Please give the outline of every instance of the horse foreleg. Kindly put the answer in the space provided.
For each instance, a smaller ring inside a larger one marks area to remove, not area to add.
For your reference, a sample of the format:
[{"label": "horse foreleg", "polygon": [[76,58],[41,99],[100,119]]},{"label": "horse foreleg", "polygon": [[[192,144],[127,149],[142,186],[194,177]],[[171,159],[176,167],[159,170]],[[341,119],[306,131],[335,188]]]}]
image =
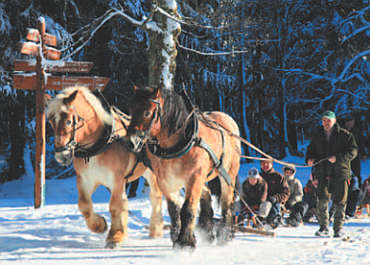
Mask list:
[{"label": "horse foreleg", "polygon": [[173,243],[177,240],[179,233],[181,224],[180,215],[180,208],[177,196],[173,196],[173,194],[170,195],[172,196],[166,197],[167,201],[167,207],[168,211],[171,221],[171,225],[170,236]]},{"label": "horse foreleg", "polygon": [[119,183],[112,192],[110,201],[109,206],[111,217],[111,227],[106,240],[106,248],[114,248],[120,243],[127,237],[127,233],[128,205],[128,200],[124,188],[125,187],[124,183]]},{"label": "horse foreleg", "polygon": [[93,206],[92,202],[91,197],[96,187],[96,186],[91,184],[84,180],[82,176],[77,175],[78,200],[78,206],[80,211],[85,218],[86,223],[89,228],[92,232],[99,233],[104,233],[107,229],[107,224],[105,220],[102,216],[96,214],[93,210]]},{"label": "horse foreleg", "polygon": [[205,182],[198,179],[196,175],[192,179],[186,188],[186,198],[181,210],[180,214],[181,220],[181,226],[180,233],[177,240],[174,243],[174,247],[183,247],[188,246],[194,249],[196,244],[196,239],[194,234],[195,224],[195,220],[197,208],[199,203],[202,190]]},{"label": "horse foreleg", "polygon": [[156,178],[148,169],[144,174],[145,179],[148,181],[150,188],[150,198],[152,207],[152,211],[150,220],[149,231],[149,237],[152,238],[162,237],[163,235],[163,227],[162,204],[162,193],[159,188],[157,182]]}]

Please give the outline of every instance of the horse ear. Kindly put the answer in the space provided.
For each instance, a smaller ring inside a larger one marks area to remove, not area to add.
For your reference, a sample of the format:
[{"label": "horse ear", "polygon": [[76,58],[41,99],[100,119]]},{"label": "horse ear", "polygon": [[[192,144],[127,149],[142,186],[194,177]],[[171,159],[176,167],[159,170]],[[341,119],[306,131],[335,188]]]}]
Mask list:
[{"label": "horse ear", "polygon": [[160,88],[158,85],[157,87],[153,89],[152,96],[153,99],[156,99],[160,97]]},{"label": "horse ear", "polygon": [[44,101],[46,106],[48,104],[52,97],[48,94],[47,93],[44,93],[43,97],[44,95]]},{"label": "horse ear", "polygon": [[70,105],[73,100],[74,100],[76,96],[78,91],[77,90],[75,91],[68,97],[63,99],[63,104],[68,105]]}]

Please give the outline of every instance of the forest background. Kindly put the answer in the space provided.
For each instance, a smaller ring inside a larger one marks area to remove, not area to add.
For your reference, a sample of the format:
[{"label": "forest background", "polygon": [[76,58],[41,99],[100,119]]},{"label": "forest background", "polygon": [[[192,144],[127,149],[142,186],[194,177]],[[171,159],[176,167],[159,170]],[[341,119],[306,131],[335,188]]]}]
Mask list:
[{"label": "forest background", "polygon": [[[340,121],[348,114],[354,115],[357,128],[362,134],[365,155],[369,156],[370,86],[370,1],[366,0],[273,0],[225,0],[177,1],[178,7],[177,12],[182,19],[181,32],[178,38],[174,89],[180,91],[185,88],[194,103],[202,110],[220,110],[228,113],[238,122],[242,137],[276,158],[283,158],[288,155],[303,156],[307,142],[319,123],[321,113],[328,109],[335,111]],[[148,85],[148,70],[150,66],[148,51],[150,41],[148,33],[119,16],[115,16],[102,23],[109,14],[109,10],[122,10],[131,17],[139,19],[150,14],[157,1],[113,0],[0,0],[0,152],[5,154],[6,162],[0,168],[0,183],[21,177],[25,172],[25,160],[34,160],[35,132],[35,92],[12,89],[13,60],[28,57],[19,53],[19,43],[24,40],[28,28],[35,28],[39,17],[43,16],[46,21],[46,31],[57,36],[64,60],[91,61],[95,64],[91,74],[112,78],[103,93],[111,104],[126,112],[133,85]],[[61,169],[55,162],[51,152],[47,152],[46,163],[46,176],[73,176],[73,168]],[[52,150],[52,130],[47,128],[48,150]],[[244,147],[244,155],[256,155],[255,151]]]}]

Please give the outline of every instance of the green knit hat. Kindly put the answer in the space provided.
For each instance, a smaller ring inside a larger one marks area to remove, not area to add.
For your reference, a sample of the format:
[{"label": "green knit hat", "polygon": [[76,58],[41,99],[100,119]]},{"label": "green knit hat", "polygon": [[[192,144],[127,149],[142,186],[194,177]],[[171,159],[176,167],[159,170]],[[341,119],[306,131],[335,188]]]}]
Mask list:
[{"label": "green knit hat", "polygon": [[336,116],[334,112],[329,110],[328,110],[324,112],[322,116],[323,119],[324,117],[330,119],[336,119]]}]

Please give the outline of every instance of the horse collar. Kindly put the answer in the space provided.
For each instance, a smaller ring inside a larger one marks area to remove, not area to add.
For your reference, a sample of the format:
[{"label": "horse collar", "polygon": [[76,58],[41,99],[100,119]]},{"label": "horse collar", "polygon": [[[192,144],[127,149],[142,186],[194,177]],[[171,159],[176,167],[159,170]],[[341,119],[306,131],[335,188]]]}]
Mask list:
[{"label": "horse collar", "polygon": [[184,136],[182,140],[178,142],[178,144],[173,147],[169,148],[163,148],[157,143],[148,143],[148,147],[150,152],[154,155],[158,157],[166,159],[177,158],[182,156],[189,152],[196,142],[196,140],[198,137],[198,119],[194,111],[187,126],[184,131]]},{"label": "horse collar", "polygon": [[113,114],[113,110],[111,108],[112,125],[106,126],[105,127],[103,132],[101,136],[96,143],[92,146],[88,148],[79,147],[75,149],[74,154],[74,156],[80,158],[84,158],[88,162],[89,158],[97,155],[106,151],[110,146],[116,139],[116,136],[114,135],[115,129],[115,119]]},{"label": "horse collar", "polygon": [[92,146],[88,148],[86,148],[78,147],[74,152],[74,156],[79,158],[83,158],[88,161],[89,158],[97,155],[106,151],[109,147],[114,141],[112,141],[112,135],[113,129],[112,131],[113,126],[106,126],[102,134],[102,135],[96,143]]}]

